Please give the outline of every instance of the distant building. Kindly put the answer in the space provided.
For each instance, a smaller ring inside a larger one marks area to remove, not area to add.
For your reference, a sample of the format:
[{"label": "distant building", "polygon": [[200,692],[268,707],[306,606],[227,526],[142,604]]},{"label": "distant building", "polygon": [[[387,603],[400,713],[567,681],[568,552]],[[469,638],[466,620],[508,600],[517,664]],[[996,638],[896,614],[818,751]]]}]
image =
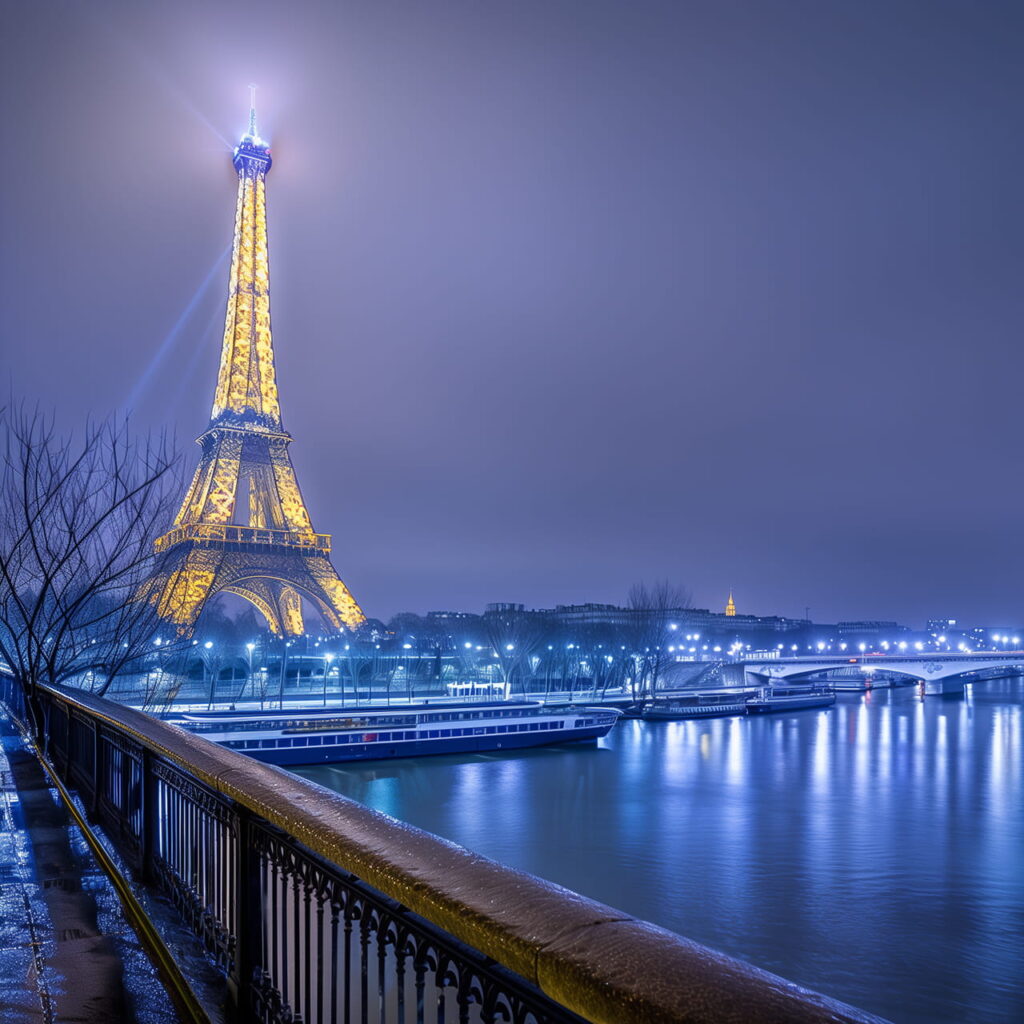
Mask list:
[{"label": "distant building", "polygon": [[[732,613],[713,612],[707,609],[679,608],[666,612],[674,643],[705,653],[714,651],[715,647],[726,649],[737,643],[759,649],[778,649],[780,638],[784,637],[788,644],[810,642],[809,633],[812,625],[808,620],[769,616],[738,615],[733,601]],[[588,603],[579,605],[559,605],[552,609],[538,610],[539,614],[568,629],[586,626],[626,626],[637,613],[631,609],[609,604]]]},{"label": "distant building", "polygon": [[[921,650],[935,642],[929,632],[916,633],[892,620],[858,620],[828,624],[787,617],[739,614],[731,591],[723,612],[694,608],[676,608],[663,612],[667,627],[665,641],[677,661],[689,661],[741,656],[790,657],[812,653],[888,649],[890,645]],[[546,609],[527,609],[523,603],[495,602],[486,605],[482,616],[467,612],[444,610],[428,612],[424,619],[460,642],[484,630],[488,617],[528,615],[547,622],[555,635],[563,635],[567,642],[585,641],[588,633],[620,629],[626,638],[640,613],[635,609],[614,604],[592,602],[557,606]],[[991,646],[996,635],[999,649],[1024,637],[1024,630],[1007,628],[991,629],[959,630],[971,647]],[[951,620],[933,620],[928,627],[947,626]]]}]

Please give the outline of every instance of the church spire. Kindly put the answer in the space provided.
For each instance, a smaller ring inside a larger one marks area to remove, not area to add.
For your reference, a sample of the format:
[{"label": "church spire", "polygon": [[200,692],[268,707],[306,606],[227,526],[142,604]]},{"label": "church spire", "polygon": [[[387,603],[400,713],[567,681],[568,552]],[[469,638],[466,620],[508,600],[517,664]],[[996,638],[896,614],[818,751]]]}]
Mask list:
[{"label": "church spire", "polygon": [[732,591],[730,590],[728,601],[725,610],[725,616],[732,617],[736,615],[736,606],[733,597]]}]

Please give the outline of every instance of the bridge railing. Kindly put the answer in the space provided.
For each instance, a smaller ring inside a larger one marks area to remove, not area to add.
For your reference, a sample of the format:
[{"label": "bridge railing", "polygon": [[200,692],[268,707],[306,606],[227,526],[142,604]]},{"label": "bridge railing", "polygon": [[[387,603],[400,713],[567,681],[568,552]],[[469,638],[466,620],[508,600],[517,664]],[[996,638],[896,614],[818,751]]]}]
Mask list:
[{"label": "bridge railing", "polygon": [[[370,1021],[537,1024],[586,1021],[624,1024],[721,1021],[852,1022],[878,1019],[530,875],[507,868],[274,767],[264,765],[132,709],[76,691],[42,687],[31,700],[46,756],[140,878],[170,898],[228,979],[232,1019],[270,1024]],[[0,698],[17,713],[20,697],[10,680],[0,679]]]}]

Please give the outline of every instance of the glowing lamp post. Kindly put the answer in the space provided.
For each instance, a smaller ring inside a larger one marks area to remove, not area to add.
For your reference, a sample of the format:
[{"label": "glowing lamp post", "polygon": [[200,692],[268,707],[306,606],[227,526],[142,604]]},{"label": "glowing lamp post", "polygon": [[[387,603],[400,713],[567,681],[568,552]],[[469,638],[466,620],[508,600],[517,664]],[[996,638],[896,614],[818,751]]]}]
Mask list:
[{"label": "glowing lamp post", "polygon": [[326,707],[328,681],[331,665],[335,656],[331,653],[325,653],[324,658],[325,663],[324,672],[323,699],[323,706]]}]

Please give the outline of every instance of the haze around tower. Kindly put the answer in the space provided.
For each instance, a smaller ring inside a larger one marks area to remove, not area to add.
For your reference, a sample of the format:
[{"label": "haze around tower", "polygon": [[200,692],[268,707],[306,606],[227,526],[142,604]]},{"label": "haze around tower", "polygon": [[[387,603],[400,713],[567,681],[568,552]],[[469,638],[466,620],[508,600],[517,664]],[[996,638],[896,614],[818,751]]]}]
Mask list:
[{"label": "haze around tower", "polygon": [[6,156],[0,168],[0,360],[14,387],[58,408],[65,422],[130,403],[140,424],[173,425],[186,448],[208,421],[223,323],[234,177],[229,151],[247,124],[249,82],[259,81],[260,133],[272,143],[275,165],[268,203],[278,385],[297,472],[317,528],[333,534],[336,564],[369,613],[479,606],[503,598],[533,605],[622,599],[634,580],[668,577],[690,586],[697,604],[720,607],[731,585],[742,610],[830,618],[957,616],[991,622],[1020,620],[1021,508],[1017,403],[1024,255],[1017,104],[1024,10],[992,1],[970,12],[947,2],[599,4],[409,2],[305,5],[302,19],[273,4],[42,4],[21,8],[0,34],[0,85]]}]

